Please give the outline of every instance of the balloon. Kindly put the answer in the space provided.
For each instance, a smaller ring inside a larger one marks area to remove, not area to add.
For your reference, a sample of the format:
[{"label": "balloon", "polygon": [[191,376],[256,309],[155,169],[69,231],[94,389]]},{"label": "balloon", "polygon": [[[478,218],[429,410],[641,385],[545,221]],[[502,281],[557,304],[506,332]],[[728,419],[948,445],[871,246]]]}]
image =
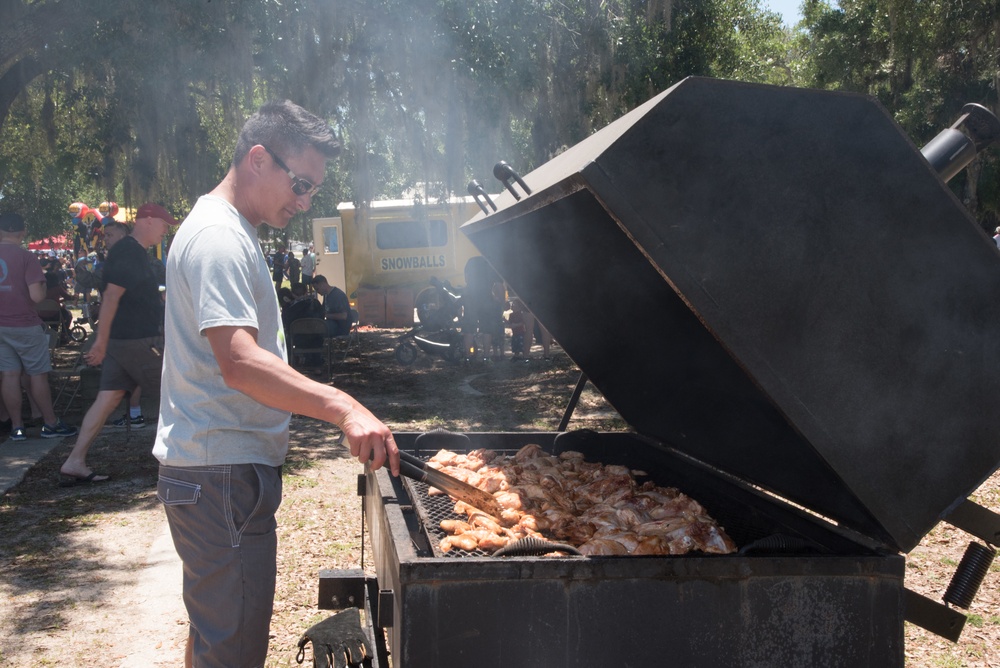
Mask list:
[{"label": "balloon", "polygon": [[79,202],[75,202],[69,205],[68,210],[72,217],[78,217],[82,210],[87,208],[86,204]]},{"label": "balloon", "polygon": [[112,216],[116,215],[119,210],[117,203],[113,202],[109,202],[105,201],[99,205],[98,209],[103,217]]}]

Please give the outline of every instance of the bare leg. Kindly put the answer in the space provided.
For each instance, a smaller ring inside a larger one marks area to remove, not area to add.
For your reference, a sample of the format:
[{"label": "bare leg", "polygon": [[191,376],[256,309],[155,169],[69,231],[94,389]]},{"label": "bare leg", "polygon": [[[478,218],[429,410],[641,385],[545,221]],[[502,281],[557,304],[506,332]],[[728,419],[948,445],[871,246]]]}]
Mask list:
[{"label": "bare leg", "polygon": [[136,386],[136,388],[132,391],[129,403],[130,408],[133,407],[140,407],[141,386]]},{"label": "bare leg", "polygon": [[91,472],[86,463],[86,456],[93,441],[103,426],[108,417],[121,400],[126,392],[122,390],[102,390],[98,394],[94,403],[87,412],[81,425],[79,434],[70,454],[60,469],[60,473],[80,477],[87,477]]},{"label": "bare leg", "polygon": [[33,420],[37,420],[43,418],[41,407],[35,399],[32,392],[30,378],[26,373],[22,372],[21,379],[21,386],[27,395],[29,402],[31,415]]},{"label": "bare leg", "polygon": [[546,359],[550,357],[550,348],[552,340],[552,337],[548,330],[541,326],[541,343],[543,350],[543,355]]},{"label": "bare leg", "polygon": [[12,430],[20,428],[23,428],[23,419],[21,413],[22,405],[21,370],[4,371],[0,380],[0,392],[9,413],[12,424]]},{"label": "bare leg", "polygon": [[2,395],[2,391],[0,391],[0,422],[5,422],[11,418],[6,406],[6,403],[3,399]]},{"label": "bare leg", "polygon": [[525,310],[522,315],[525,329],[524,340],[522,352],[525,358],[530,357],[530,353],[534,336],[534,326],[535,320],[533,314]]},{"label": "bare leg", "polygon": [[44,373],[29,377],[30,389],[30,395],[34,400],[38,407],[45,424],[52,426],[56,425],[58,421],[54,412],[51,395],[51,389],[48,380],[48,373]]}]

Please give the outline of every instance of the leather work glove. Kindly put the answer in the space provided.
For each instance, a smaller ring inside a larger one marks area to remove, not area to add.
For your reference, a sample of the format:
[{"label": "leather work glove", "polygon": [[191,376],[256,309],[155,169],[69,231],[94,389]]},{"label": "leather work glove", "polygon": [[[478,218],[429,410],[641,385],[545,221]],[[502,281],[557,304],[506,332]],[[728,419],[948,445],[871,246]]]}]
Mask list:
[{"label": "leather work glove", "polygon": [[360,666],[365,659],[373,654],[370,645],[362,626],[359,610],[352,607],[339,612],[309,628],[298,641],[299,652],[296,657],[297,663],[302,664],[305,657],[305,644],[312,642],[314,668],[347,668],[351,666]]}]

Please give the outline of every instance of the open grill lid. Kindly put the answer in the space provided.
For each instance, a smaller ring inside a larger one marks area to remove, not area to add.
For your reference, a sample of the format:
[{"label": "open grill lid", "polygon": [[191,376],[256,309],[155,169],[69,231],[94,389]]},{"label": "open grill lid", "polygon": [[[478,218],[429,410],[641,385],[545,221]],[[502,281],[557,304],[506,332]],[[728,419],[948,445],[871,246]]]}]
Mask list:
[{"label": "open grill lid", "polygon": [[1000,423],[995,410],[1000,390],[1000,253],[879,104],[866,96],[688,78],[522,178],[533,193],[519,200],[504,192],[496,213],[474,217],[462,229],[607,399],[634,428],[723,471],[770,490],[904,552],[912,549],[931,528],[1000,466]]}]

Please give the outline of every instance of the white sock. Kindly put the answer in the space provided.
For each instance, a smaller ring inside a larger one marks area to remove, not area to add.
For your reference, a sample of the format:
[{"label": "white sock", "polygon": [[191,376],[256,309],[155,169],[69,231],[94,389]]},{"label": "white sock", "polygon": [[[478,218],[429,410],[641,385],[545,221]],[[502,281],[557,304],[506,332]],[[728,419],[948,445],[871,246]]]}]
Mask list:
[{"label": "white sock", "polygon": [[130,406],[129,409],[130,417],[134,419],[142,416],[141,407],[137,406]]}]

